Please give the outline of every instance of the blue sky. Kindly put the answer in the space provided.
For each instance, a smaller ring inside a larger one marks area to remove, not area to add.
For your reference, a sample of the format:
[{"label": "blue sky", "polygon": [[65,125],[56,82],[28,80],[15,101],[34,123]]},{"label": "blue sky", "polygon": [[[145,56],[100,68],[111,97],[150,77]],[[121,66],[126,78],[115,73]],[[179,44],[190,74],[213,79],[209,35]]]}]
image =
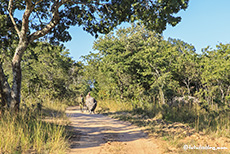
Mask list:
[{"label": "blue sky", "polygon": [[[201,49],[207,47],[208,45],[215,49],[216,44],[222,43],[227,44],[225,43],[230,43],[230,0],[190,0],[189,5],[186,11],[181,11],[177,14],[183,18],[180,23],[174,27],[168,25],[167,28],[163,33],[164,38],[168,40],[168,37],[179,39],[190,44],[194,45],[197,53],[201,53]],[[90,51],[93,51],[92,48],[95,38],[89,34],[78,27],[73,27],[69,30],[72,36],[72,41],[65,43],[66,48],[70,50],[70,56],[75,60],[80,60],[79,57],[89,54]]]},{"label": "blue sky", "polygon": [[197,53],[201,53],[201,49],[207,47],[209,44],[213,48],[220,43],[230,43],[230,8],[229,10],[230,4],[230,0],[190,0],[189,6],[186,11],[182,11],[178,14],[182,17],[182,21],[175,27],[171,28],[173,27],[168,26],[166,31],[163,34],[165,38],[171,37],[180,39],[186,42],[195,46]]}]

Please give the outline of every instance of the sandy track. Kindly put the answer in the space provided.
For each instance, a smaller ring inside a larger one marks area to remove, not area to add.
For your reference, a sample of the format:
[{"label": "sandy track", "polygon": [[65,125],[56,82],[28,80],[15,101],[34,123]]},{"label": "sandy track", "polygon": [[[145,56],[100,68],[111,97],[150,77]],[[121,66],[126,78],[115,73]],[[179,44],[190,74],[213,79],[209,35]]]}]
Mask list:
[{"label": "sandy track", "polygon": [[81,113],[77,107],[71,107],[66,110],[67,115],[70,119],[72,128],[75,135],[72,142],[70,154],[155,154],[160,153],[155,142],[154,144],[138,127],[134,126],[127,122],[116,120],[100,114],[95,114]]}]

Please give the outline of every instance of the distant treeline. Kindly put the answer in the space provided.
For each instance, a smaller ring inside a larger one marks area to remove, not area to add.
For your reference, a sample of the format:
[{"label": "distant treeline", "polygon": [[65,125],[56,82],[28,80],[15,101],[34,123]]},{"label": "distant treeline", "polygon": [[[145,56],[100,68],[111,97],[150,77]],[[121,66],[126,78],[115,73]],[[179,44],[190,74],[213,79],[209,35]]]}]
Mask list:
[{"label": "distant treeline", "polygon": [[146,30],[143,26],[135,25],[129,28],[123,28],[104,36],[98,38],[94,44],[94,49],[99,52],[84,56],[83,81],[90,86],[95,96],[100,99],[131,100],[137,107],[147,103],[169,104],[176,97],[195,97],[200,102],[208,108],[228,108],[230,104],[230,44],[218,44],[214,50],[208,47],[202,50],[201,54],[198,54],[193,46],[180,40],[172,39],[164,40],[162,36],[152,31]]},{"label": "distant treeline", "polygon": [[[198,99],[202,103],[212,107],[228,107],[230,103],[230,44],[218,44],[215,49],[207,48],[203,49],[201,54],[197,54],[193,46],[180,40],[172,39],[164,40],[161,34],[146,30],[143,26],[137,25],[133,25],[132,27],[119,29],[104,36],[98,38],[94,43],[94,50],[99,51],[82,57],[82,61],[76,62],[71,59],[68,51],[62,45],[54,45],[44,42],[37,42],[30,45],[23,57],[22,64],[22,100],[31,97],[35,97],[42,101],[45,97],[74,100],[80,94],[86,95],[88,91],[92,91],[92,94],[98,99],[109,99],[129,101],[133,101],[137,107],[147,103],[153,103],[166,104],[172,101],[176,97],[192,96]],[[1,63],[9,80],[12,80],[10,63],[9,60],[12,56],[14,44],[12,42],[11,48],[1,47],[5,54],[1,54]]]}]

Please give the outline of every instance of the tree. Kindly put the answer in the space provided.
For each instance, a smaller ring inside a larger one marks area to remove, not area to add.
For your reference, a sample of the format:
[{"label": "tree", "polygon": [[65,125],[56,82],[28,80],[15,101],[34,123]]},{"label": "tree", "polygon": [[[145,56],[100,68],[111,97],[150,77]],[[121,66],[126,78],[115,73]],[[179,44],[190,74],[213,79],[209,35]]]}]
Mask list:
[{"label": "tree", "polygon": [[194,91],[198,91],[200,87],[200,74],[199,63],[200,57],[199,59],[198,54],[196,54],[194,46],[188,44],[180,40],[172,39],[170,37],[169,41],[176,49],[177,50],[179,55],[178,56],[176,62],[173,67],[172,74],[173,72],[174,79],[178,81],[181,87],[186,87],[186,91],[181,90],[181,92],[183,96],[186,92],[187,95],[192,95],[196,92]]},{"label": "tree", "polygon": [[86,95],[89,91],[93,91],[94,95],[96,93],[98,93],[94,91],[98,91],[99,88],[97,83],[99,79],[100,80],[104,80],[103,76],[101,76],[100,65],[101,60],[101,56],[97,53],[91,53],[90,51],[90,54],[85,56],[82,56],[84,63],[85,64],[82,70],[82,79],[80,80],[80,84],[84,87],[81,91],[81,93],[84,93]]},{"label": "tree", "polygon": [[[173,15],[181,10],[187,8],[189,0],[173,0],[175,1],[161,0],[156,1],[150,0],[78,0],[80,1],[72,0],[54,0],[50,1],[46,0],[31,0],[19,1],[9,0],[9,2],[1,0],[1,5],[9,18],[11,19],[14,29],[18,36],[18,44],[15,50],[12,60],[12,67],[13,81],[11,89],[8,85],[2,84],[6,91],[3,91],[9,96],[8,100],[15,110],[19,110],[21,86],[21,63],[22,57],[29,44],[38,39],[45,36],[49,37],[51,42],[54,43],[60,41],[67,41],[71,39],[71,37],[67,31],[70,26],[77,25],[82,26],[84,30],[96,36],[100,33],[106,33],[110,31],[119,24],[124,21],[133,21],[140,19],[146,26],[159,32],[163,31],[168,23],[174,26],[180,21],[180,17],[174,17]],[[24,12],[21,20],[17,19],[14,15],[17,10]],[[1,71],[1,83],[7,80],[3,71]],[[2,70],[1,64],[0,66],[0,70]]]},{"label": "tree", "polygon": [[[9,84],[6,77],[8,76],[8,74],[4,74],[4,70],[6,71],[6,69],[10,69],[10,60],[13,56],[13,53],[15,49],[15,44],[18,44],[16,32],[14,30],[13,25],[9,18],[6,16],[7,12],[4,8],[5,5],[2,3],[0,5],[4,7],[0,7],[0,30],[1,28],[0,35],[0,88],[1,104],[0,106],[5,106],[5,105],[9,106],[10,104],[10,93],[6,91],[8,91]],[[15,21],[17,21],[16,18]],[[3,70],[4,67],[5,69]]]},{"label": "tree", "polygon": [[205,98],[206,102],[213,105],[214,102],[218,103],[219,105],[223,105],[228,103],[229,102],[230,90],[230,61],[230,44],[225,44],[219,43],[221,44],[217,45],[215,50],[208,47],[207,48],[203,50],[202,59],[201,63],[202,67],[201,81],[204,88]]},{"label": "tree", "polygon": [[126,29],[118,29],[115,33],[111,33],[103,37],[100,37],[94,44],[94,49],[99,51],[99,54],[102,56],[101,61],[100,70],[103,75],[103,81],[99,79],[98,80],[99,85],[101,86],[100,90],[105,90],[109,91],[122,99],[128,97],[132,97],[131,90],[131,85],[135,85],[138,77],[137,69],[139,68],[137,63],[135,61],[134,55],[142,48],[143,44],[142,38],[139,32],[144,29],[139,26],[133,26]]},{"label": "tree", "polygon": [[69,54],[67,50],[63,46],[53,45],[47,43],[41,42],[37,42],[32,44],[34,45],[27,48],[30,49],[26,51],[22,60],[22,74],[25,78],[22,78],[22,95],[25,99],[28,97],[36,97],[43,94],[42,98],[45,98],[47,96],[50,98],[63,98],[70,97],[71,92],[74,89],[70,89],[70,85],[72,84],[73,80],[74,71],[72,71],[74,63],[74,61],[68,56]]},{"label": "tree", "polygon": [[[95,78],[102,89],[111,91],[111,93],[118,95],[121,99],[125,98],[132,99],[143,99],[144,95],[148,93],[148,94],[152,96],[158,94],[160,95],[156,96],[161,98],[161,102],[165,102],[165,93],[170,90],[170,85],[172,88],[173,81],[169,81],[172,77],[170,70],[175,62],[176,56],[177,58],[180,52],[168,42],[163,40],[161,36],[155,32],[147,30],[144,26],[136,25],[131,25],[133,26],[125,29],[119,29],[115,32],[104,36],[99,38],[94,44],[94,49],[99,51],[100,56],[101,55],[100,65],[101,71],[103,75],[103,81],[100,80],[100,78]],[[93,64],[92,67],[97,65]],[[106,82],[106,85],[102,84]]]}]

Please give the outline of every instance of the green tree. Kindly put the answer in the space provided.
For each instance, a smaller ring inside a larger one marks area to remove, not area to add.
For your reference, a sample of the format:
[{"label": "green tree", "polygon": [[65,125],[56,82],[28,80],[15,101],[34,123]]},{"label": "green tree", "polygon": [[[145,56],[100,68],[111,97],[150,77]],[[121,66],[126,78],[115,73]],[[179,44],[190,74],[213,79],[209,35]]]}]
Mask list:
[{"label": "green tree", "polygon": [[172,39],[170,38],[168,41],[175,47],[178,52],[178,56],[176,61],[173,65],[173,69],[172,72],[175,80],[179,82],[181,89],[180,87],[179,94],[182,95],[186,95],[184,94],[190,95],[194,95],[196,90],[197,91],[198,91],[200,87],[200,77],[201,73],[200,66],[200,59],[198,55],[199,54],[196,54],[194,46],[188,44],[180,40]]},{"label": "green tree", "polygon": [[140,62],[142,66],[144,71],[142,72],[143,76],[148,78],[149,90],[149,94],[154,96],[155,95],[157,101],[158,99],[160,103],[165,104],[166,102],[166,98],[170,99],[174,94],[175,88],[176,88],[178,83],[174,80],[173,79],[172,69],[177,57],[179,53],[177,49],[174,47],[167,41],[163,40],[160,36],[156,37],[155,38],[153,34],[151,38],[146,42],[146,46],[145,49],[141,52],[139,52],[140,60]]},{"label": "green tree", "polygon": [[[199,64],[200,58],[195,52],[194,47],[182,41],[173,39],[163,40],[162,36],[153,31],[147,30],[144,26],[138,25],[132,25],[132,27],[126,28],[122,28],[108,34],[103,37],[99,37],[95,42],[94,47],[95,50],[100,51],[96,55],[101,56],[99,60],[94,59],[95,57],[91,55],[87,57],[91,57],[90,61],[93,62],[91,66],[91,70],[98,70],[97,72],[101,76],[96,78],[94,74],[91,76],[93,80],[97,81],[98,89],[106,92],[103,93],[110,93],[113,98],[115,94],[121,98],[136,99],[140,100],[147,99],[150,101],[157,100],[163,103],[165,103],[176,95],[184,95],[185,93],[189,95],[194,95],[196,90],[199,90],[200,86],[200,68]],[[99,79],[103,78],[103,80]]]},{"label": "green tree", "polygon": [[204,90],[205,98],[206,102],[213,105],[215,103],[219,104],[219,105],[223,104],[227,104],[228,101],[229,103],[230,89],[230,73],[229,75],[230,69],[230,56],[229,58],[230,52],[230,45],[228,44],[222,44],[220,43],[215,50],[211,49],[208,46],[207,48],[203,50],[201,65],[202,65],[202,74],[201,78],[202,84]]},{"label": "green tree", "polygon": [[[164,103],[165,101],[165,92],[168,95],[171,85],[171,92],[175,83],[176,82],[169,80],[172,79],[172,67],[176,60],[176,58],[179,54],[175,47],[168,42],[163,40],[160,34],[147,30],[144,26],[133,25],[132,27],[124,29],[120,29],[115,32],[99,38],[94,45],[94,49],[99,51],[98,54],[102,55],[100,62],[101,74],[103,74],[103,81],[97,80],[98,84],[101,85],[100,89],[106,89],[110,91],[110,93],[118,95],[122,99],[123,97],[131,99],[143,99],[145,94],[153,96],[153,94],[160,94],[161,101]],[[96,64],[92,65],[96,67]],[[106,82],[106,85],[102,84]]]},{"label": "green tree", "polygon": [[82,85],[84,88],[82,92],[80,92],[86,95],[89,91],[93,91],[94,95],[96,94],[96,96],[99,89],[98,84],[97,84],[99,80],[103,80],[104,79],[102,75],[101,77],[100,67],[101,57],[98,53],[94,53],[90,52],[90,54],[85,56],[82,56],[84,64],[85,64],[82,70],[82,77],[81,81]]},{"label": "green tree", "polygon": [[[1,0],[1,7],[6,11],[7,9],[7,15],[11,20],[18,37],[19,42],[15,50],[12,60],[13,82],[11,88],[7,85],[1,85],[8,90],[5,92],[12,96],[8,99],[15,110],[19,110],[21,86],[21,63],[22,57],[29,44],[42,37],[47,36],[50,38],[51,42],[64,41],[72,39],[67,30],[71,26],[76,25],[83,26],[83,29],[92,34],[97,36],[100,33],[106,33],[113,29],[117,25],[124,21],[133,21],[139,19],[148,27],[156,30],[160,32],[165,29],[167,23],[168,23],[174,26],[180,21],[180,17],[174,17],[173,15],[182,9],[186,9],[188,5],[188,0],[179,0],[171,1],[161,0],[157,1],[147,0],[119,0],[105,1],[83,0],[79,1],[71,0],[61,0],[47,1],[33,0],[19,1],[9,0],[9,2]],[[17,10],[24,12],[22,17],[19,21],[14,15]],[[5,76],[3,71],[1,71],[1,81],[6,81]]]},{"label": "green tree", "polygon": [[142,39],[140,33],[137,33],[144,29],[136,25],[126,29],[118,29],[115,33],[111,33],[105,36],[106,37],[101,37],[96,41],[94,45],[94,49],[97,50],[102,57],[100,68],[104,75],[104,80],[101,84],[106,80],[107,84],[100,89],[106,89],[110,91],[110,93],[116,94],[118,96],[122,99],[125,97],[133,97],[134,93],[133,88],[135,88],[130,85],[135,85],[140,74],[137,73],[137,69],[139,68],[139,64],[137,63],[135,57],[134,59],[136,53],[141,50],[141,46],[143,46],[143,42],[139,41]]},{"label": "green tree", "polygon": [[48,43],[37,42],[32,46],[28,47],[30,52],[26,51],[22,61],[22,74],[24,77],[22,80],[22,96],[27,97],[32,97],[36,96],[43,95],[43,97],[47,96],[51,97],[62,98],[70,97],[69,94],[74,89],[70,89],[70,85],[72,84],[73,80],[73,76],[75,72],[72,71],[74,63],[74,61],[69,57],[69,53],[62,46],[52,45]]}]

